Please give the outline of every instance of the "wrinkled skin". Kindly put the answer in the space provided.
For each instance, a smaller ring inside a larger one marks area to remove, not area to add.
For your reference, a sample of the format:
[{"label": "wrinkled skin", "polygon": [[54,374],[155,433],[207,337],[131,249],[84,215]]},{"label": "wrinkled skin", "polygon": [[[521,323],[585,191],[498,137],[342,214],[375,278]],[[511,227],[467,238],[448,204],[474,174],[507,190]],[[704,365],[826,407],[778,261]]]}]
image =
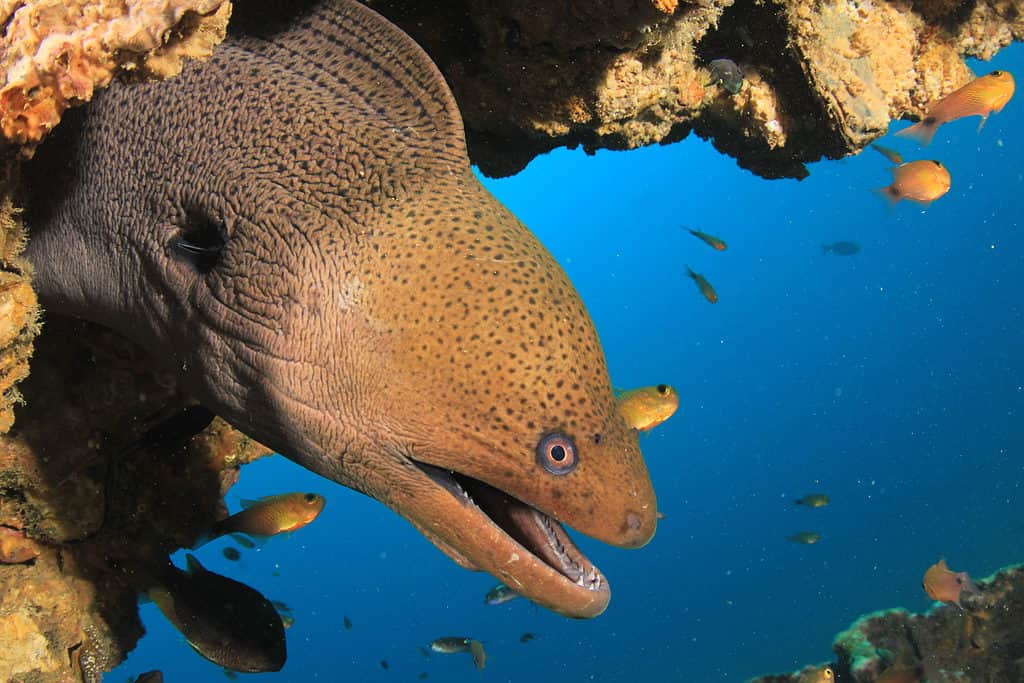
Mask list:
[{"label": "wrinkled skin", "polygon": [[[642,547],[654,534],[657,505],[635,435],[616,410],[602,350],[589,316],[565,274],[524,225],[486,191],[470,171],[459,113],[441,76],[418,47],[396,28],[356,2],[335,2],[322,6],[270,3],[264,15],[251,2],[238,5],[232,23],[234,33],[207,64],[193,64],[168,83],[112,87],[55,131],[28,170],[30,247],[41,297],[48,310],[85,317],[121,330],[179,369],[200,400],[238,428],[315,472],[372,496],[395,509],[462,566],[488,571],[526,597],[569,616],[593,617],[608,605],[608,584],[547,516],[615,546]],[[564,438],[576,467],[553,474],[537,446],[549,435]],[[448,472],[490,501],[490,518],[455,486]]]}]

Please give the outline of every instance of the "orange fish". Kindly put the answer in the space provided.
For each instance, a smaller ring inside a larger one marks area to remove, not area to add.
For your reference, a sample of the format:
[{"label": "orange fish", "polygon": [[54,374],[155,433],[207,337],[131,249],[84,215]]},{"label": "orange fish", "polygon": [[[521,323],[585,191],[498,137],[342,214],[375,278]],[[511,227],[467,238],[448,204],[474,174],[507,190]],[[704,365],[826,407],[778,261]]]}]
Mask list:
[{"label": "orange fish", "polygon": [[898,132],[897,135],[915,138],[922,144],[929,144],[938,127],[944,123],[964,117],[977,115],[982,117],[978,130],[980,131],[990,113],[1001,111],[1014,93],[1015,86],[1013,77],[1008,71],[998,70],[977,78],[931,105],[927,116],[918,123]]},{"label": "orange fish", "polygon": [[257,500],[241,500],[243,510],[216,523],[208,533],[197,540],[193,547],[196,548],[214,539],[226,534],[241,534],[262,539],[278,534],[291,532],[303,527],[315,520],[325,506],[325,500],[320,494],[295,492],[270,496]]},{"label": "orange fish", "polygon": [[803,671],[799,679],[799,683],[832,683],[834,680],[834,672],[830,666],[809,668]]},{"label": "orange fish", "polygon": [[698,230],[688,229],[688,232],[701,240],[718,251],[725,251],[727,247],[726,243],[721,239]]},{"label": "orange fish", "polygon": [[963,591],[975,593],[980,592],[966,572],[953,572],[947,566],[944,559],[940,559],[925,572],[922,583],[924,590],[932,600],[960,605],[960,599]]},{"label": "orange fish", "polygon": [[947,193],[951,185],[951,180],[949,172],[939,161],[931,160],[920,160],[902,164],[891,169],[895,180],[889,186],[879,189],[880,193],[894,203],[902,199],[906,199],[928,204]]},{"label": "orange fish", "polygon": [[718,294],[707,280],[700,274],[687,267],[687,273],[689,277],[693,279],[701,293],[708,302],[713,304],[718,302]]}]

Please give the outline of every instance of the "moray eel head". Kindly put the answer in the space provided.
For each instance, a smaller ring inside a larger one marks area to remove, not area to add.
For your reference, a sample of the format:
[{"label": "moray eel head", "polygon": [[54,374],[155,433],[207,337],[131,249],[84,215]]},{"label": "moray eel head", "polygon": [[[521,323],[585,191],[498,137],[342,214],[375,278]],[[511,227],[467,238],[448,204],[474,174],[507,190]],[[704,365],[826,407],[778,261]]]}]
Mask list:
[{"label": "moray eel head", "polygon": [[654,534],[657,505],[636,437],[616,408],[602,349],[590,317],[564,272],[528,229],[484,189],[470,170],[459,113],[444,80],[423,52],[399,30],[357,2],[253,3],[236,9],[232,35],[206,65],[191,65],[168,83],[112,87],[61,126],[28,170],[29,182],[40,191],[29,204],[30,247],[41,296],[49,310],[87,317],[119,329],[178,367],[200,401],[246,433],[317,473],[374,497],[400,513],[460,565],[490,572],[525,597],[574,618],[596,616],[609,604],[609,582],[570,540],[561,523],[614,546],[643,546]]}]

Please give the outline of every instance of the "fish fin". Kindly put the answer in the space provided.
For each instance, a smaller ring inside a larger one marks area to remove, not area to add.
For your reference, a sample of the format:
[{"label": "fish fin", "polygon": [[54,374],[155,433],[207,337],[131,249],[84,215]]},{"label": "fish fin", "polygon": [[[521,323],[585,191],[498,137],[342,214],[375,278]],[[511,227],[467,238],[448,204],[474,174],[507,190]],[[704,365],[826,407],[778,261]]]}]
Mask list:
[{"label": "fish fin", "polygon": [[693,279],[696,280],[697,274],[692,269],[692,268],[687,265],[686,267],[688,276]]},{"label": "fish fin", "polygon": [[978,125],[977,129],[977,133],[981,132],[987,120],[989,114],[985,114],[981,116],[981,120]]},{"label": "fish fin", "polygon": [[930,144],[938,127],[938,123],[934,117],[928,116],[921,121],[905,129],[898,131],[896,135],[902,137],[908,137],[918,141],[921,145],[926,146]]},{"label": "fish fin", "polygon": [[887,200],[887,204],[891,208],[897,205],[901,198],[899,193],[894,184],[890,184],[890,185],[874,189],[874,192]]},{"label": "fish fin", "polygon": [[243,510],[247,510],[263,502],[259,500],[245,499],[240,499],[240,505]]},{"label": "fish fin", "polygon": [[148,597],[173,624],[176,615],[174,609],[174,600],[169,590],[161,586],[156,586],[149,589],[146,593]]},{"label": "fish fin", "polygon": [[206,571],[197,558],[190,553],[186,553],[186,563],[187,567],[186,572],[190,576],[198,574]]}]

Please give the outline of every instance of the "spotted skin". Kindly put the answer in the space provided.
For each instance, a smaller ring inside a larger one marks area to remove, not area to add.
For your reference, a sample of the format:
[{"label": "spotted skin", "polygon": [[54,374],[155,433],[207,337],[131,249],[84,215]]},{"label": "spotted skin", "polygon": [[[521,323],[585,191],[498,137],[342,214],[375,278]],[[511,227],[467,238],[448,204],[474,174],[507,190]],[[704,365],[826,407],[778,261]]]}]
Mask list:
[{"label": "spotted skin", "polygon": [[[31,258],[37,269],[37,286],[47,310],[97,320],[125,333],[177,368],[199,399],[233,425],[313,471],[374,497],[395,509],[462,566],[486,570],[530,599],[569,616],[592,617],[604,609],[609,595],[577,586],[513,541],[489,520],[429,479],[415,463],[432,465],[481,480],[600,540],[624,547],[640,547],[654,535],[657,505],[636,438],[616,409],[601,345],[585,307],[567,277],[531,232],[487,192],[470,171],[459,112],[443,79],[423,52],[399,30],[357,2],[254,3],[237,7],[231,36],[207,64],[189,64],[180,77],[161,84],[114,85],[61,125],[27,171]],[[575,446],[578,466],[566,475],[553,475],[538,464],[537,443],[551,433],[565,434]]]}]

